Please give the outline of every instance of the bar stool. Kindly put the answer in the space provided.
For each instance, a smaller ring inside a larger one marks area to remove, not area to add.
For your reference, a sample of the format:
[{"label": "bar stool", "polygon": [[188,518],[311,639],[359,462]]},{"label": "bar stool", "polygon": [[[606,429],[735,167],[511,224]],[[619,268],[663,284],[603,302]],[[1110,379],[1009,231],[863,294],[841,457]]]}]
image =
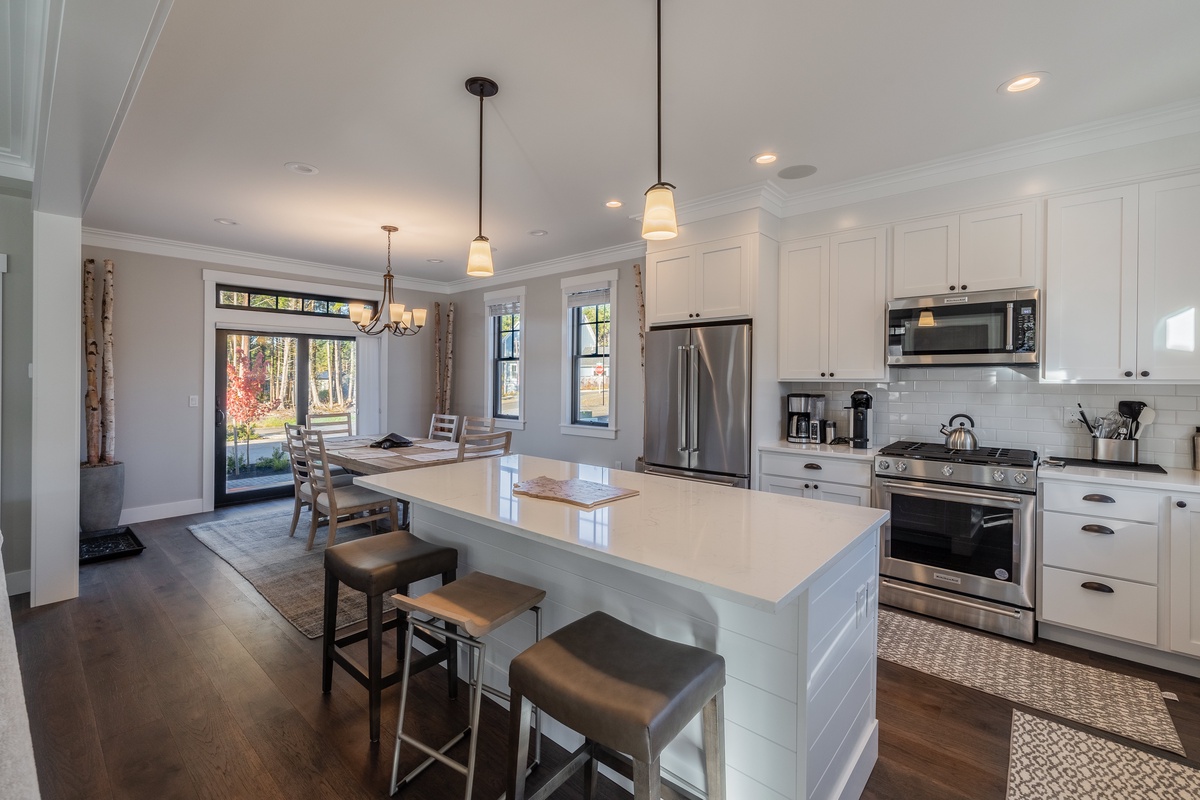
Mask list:
[{"label": "bar stool", "polygon": [[[474,572],[417,598],[396,595],[391,599],[409,614],[408,642],[405,653],[400,703],[390,791],[391,796],[410,783],[436,759],[466,776],[465,799],[470,800],[473,784],[481,700],[484,690],[507,701],[508,695],[483,683],[483,672],[486,666],[486,645],[481,638],[523,613],[532,610],[535,616],[535,643],[541,639],[541,610],[538,605],[547,593],[543,590],[480,572]],[[419,629],[464,644],[469,648],[468,678],[471,688],[470,725],[437,750],[403,732],[407,695],[413,631]],[[409,743],[428,757],[402,779],[398,780],[401,743]],[[464,765],[444,754],[466,736],[470,736],[467,761]],[[534,722],[538,739],[533,767],[540,761],[540,713]],[[448,630],[455,626],[467,634],[459,635]],[[417,613],[426,615],[428,620],[412,616]]]},{"label": "bar stool", "polygon": [[584,797],[592,798],[596,780],[598,747],[622,752],[633,759],[634,800],[658,800],[661,791],[660,754],[697,713],[702,713],[708,800],[725,800],[723,689],[725,682],[724,658],[701,648],[661,639],[597,611],[547,636],[515,658],[509,666],[510,720],[507,789],[507,800],[525,800],[525,770],[517,768],[527,757],[531,704],[585,736],[585,742],[562,769],[548,780],[529,800],[546,799],[574,773],[586,765]]},{"label": "bar stool", "polygon": [[[382,672],[383,632],[403,625],[407,615],[398,613],[394,619],[383,622],[383,595],[396,589],[404,595],[411,583],[440,575],[443,585],[455,581],[458,554],[456,549],[428,543],[402,530],[338,544],[327,548],[324,556],[325,578],[322,657],[322,692],[330,693],[332,685],[332,666],[336,662],[369,691],[370,742],[378,742],[380,733],[380,701],[382,690],[400,681],[401,669],[384,676]],[[365,629],[337,637],[335,633],[339,587],[342,583],[367,595],[367,623]],[[452,643],[423,634],[438,649],[420,660],[412,669],[417,672],[445,661],[449,675],[449,697],[457,696],[457,648]],[[368,645],[368,663],[366,670],[342,648],[366,638]],[[397,658],[404,637],[397,633]]]}]

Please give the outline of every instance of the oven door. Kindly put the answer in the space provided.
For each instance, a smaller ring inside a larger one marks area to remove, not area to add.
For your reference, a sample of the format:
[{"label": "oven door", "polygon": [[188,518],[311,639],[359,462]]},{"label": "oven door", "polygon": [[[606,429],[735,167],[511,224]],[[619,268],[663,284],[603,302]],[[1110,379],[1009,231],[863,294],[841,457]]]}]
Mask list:
[{"label": "oven door", "polygon": [[881,530],[881,574],[950,591],[1033,609],[1035,495],[956,487],[918,481],[902,481],[876,477],[874,505],[892,512],[889,520]]}]

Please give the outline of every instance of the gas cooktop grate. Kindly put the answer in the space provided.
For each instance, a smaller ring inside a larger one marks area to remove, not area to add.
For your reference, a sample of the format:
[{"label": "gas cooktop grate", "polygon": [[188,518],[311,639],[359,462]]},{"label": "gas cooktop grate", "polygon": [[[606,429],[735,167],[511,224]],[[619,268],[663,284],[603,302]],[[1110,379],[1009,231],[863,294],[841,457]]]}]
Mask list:
[{"label": "gas cooktop grate", "polygon": [[1035,451],[1011,448],[981,448],[974,450],[956,450],[941,444],[925,442],[910,442],[902,440],[882,448],[879,454],[885,456],[992,465],[1033,467],[1037,460],[1037,455]]}]

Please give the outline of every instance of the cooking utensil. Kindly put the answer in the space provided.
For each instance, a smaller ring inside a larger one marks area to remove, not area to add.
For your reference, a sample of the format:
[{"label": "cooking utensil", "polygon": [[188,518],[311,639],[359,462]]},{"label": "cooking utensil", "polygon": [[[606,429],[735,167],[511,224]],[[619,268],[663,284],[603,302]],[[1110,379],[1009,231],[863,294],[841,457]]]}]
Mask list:
[{"label": "cooking utensil", "polygon": [[955,419],[965,419],[973,427],[975,423],[971,417],[965,414],[958,414],[951,417],[948,423],[940,428],[940,432],[947,437],[945,443],[948,448],[956,450],[978,450],[978,440],[972,429],[960,422],[958,428],[950,428]]},{"label": "cooking utensil", "polygon": [[1101,419],[1102,425],[1100,431],[1100,438],[1105,438],[1110,439],[1115,437],[1117,431],[1120,427],[1123,417],[1115,410],[1107,413]]},{"label": "cooking utensil", "polygon": [[1146,403],[1142,401],[1118,401],[1117,411],[1130,420],[1130,438],[1135,437],[1141,412],[1148,407]]},{"label": "cooking utensil", "polygon": [[1092,424],[1088,419],[1081,404],[1082,403],[1077,403],[1079,410],[1079,415],[1082,422],[1089,432],[1089,433],[1094,434],[1095,430]]},{"label": "cooking utensil", "polygon": [[1138,439],[1140,436],[1145,426],[1152,424],[1156,417],[1156,413],[1154,409],[1150,407],[1146,407],[1140,411],[1139,417],[1136,424],[1136,428],[1133,434],[1133,438]]}]

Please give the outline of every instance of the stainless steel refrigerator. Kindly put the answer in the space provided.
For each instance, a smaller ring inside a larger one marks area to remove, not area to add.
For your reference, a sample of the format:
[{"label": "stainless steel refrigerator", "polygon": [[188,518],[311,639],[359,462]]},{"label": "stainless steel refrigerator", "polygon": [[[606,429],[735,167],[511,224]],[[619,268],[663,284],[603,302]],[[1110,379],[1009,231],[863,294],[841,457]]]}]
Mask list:
[{"label": "stainless steel refrigerator", "polygon": [[645,471],[748,488],[750,469],[751,364],[751,325],[738,323],[649,330],[646,335]]}]

